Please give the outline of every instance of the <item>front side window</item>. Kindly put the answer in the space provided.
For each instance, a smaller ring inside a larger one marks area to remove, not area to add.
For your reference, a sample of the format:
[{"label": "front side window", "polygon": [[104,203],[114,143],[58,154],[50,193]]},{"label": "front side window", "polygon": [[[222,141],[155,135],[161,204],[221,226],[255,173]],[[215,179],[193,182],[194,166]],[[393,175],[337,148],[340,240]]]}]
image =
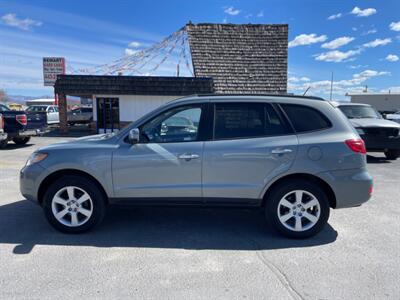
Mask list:
[{"label": "front side window", "polygon": [[270,104],[260,103],[216,103],[215,109],[214,139],[227,139],[246,138],[268,136],[282,135],[288,133],[287,127],[283,123],[276,112]]},{"label": "front side window", "polygon": [[54,111],[53,107],[49,107],[48,110],[49,113],[53,113]]},{"label": "front side window", "polygon": [[164,112],[149,122],[142,126],[141,130],[141,134],[144,142],[155,143],[185,142],[194,141],[198,140],[198,134],[201,116],[202,112],[202,108],[197,106],[186,107],[188,106],[177,108]]},{"label": "front side window", "polygon": [[331,127],[331,123],[322,113],[317,110],[307,106],[302,105],[290,104],[281,104],[281,106],[287,115],[291,122],[296,132],[305,132],[325,129]]}]

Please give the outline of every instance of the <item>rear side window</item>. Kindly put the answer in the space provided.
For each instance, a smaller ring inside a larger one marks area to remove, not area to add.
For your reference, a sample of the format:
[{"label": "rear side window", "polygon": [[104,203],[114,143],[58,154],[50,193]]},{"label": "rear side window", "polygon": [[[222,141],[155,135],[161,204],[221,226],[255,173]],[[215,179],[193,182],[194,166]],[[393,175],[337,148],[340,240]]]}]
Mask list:
[{"label": "rear side window", "polygon": [[304,132],[311,131],[320,130],[328,128],[332,126],[329,120],[322,113],[317,110],[307,106],[299,105],[285,104],[281,104],[281,106],[287,115],[291,122],[297,132]]},{"label": "rear side window", "polygon": [[284,125],[276,112],[271,105],[262,103],[216,103],[215,108],[214,139],[227,139],[244,138],[279,135],[288,133],[288,128]]}]

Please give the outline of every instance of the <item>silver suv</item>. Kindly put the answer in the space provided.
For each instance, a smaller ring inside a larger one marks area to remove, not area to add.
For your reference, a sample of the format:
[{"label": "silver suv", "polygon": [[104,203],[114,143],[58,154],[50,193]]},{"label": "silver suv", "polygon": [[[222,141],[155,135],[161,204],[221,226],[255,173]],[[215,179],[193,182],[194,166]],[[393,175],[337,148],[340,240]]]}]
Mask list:
[{"label": "silver suv", "polygon": [[146,115],[118,133],[92,136],[65,143],[54,144],[40,149],[31,155],[20,174],[21,193],[28,199],[38,202],[43,208],[48,221],[58,230],[70,233],[83,232],[100,223],[105,214],[107,205],[112,203],[237,206],[262,208],[273,227],[286,236],[294,238],[304,238],[317,234],[327,222],[331,208],[340,208],[358,206],[368,200],[372,192],[372,180],[366,169],[366,154],[365,145],[343,114],[328,102],[318,98],[290,96],[227,96],[206,95],[188,97],[171,102]]}]

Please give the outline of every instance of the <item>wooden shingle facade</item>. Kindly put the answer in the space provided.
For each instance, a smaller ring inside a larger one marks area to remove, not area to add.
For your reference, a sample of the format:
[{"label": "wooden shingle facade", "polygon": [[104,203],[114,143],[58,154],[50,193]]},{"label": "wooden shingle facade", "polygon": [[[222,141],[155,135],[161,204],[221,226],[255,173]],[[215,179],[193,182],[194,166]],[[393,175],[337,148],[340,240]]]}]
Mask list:
[{"label": "wooden shingle facade", "polygon": [[288,38],[288,25],[248,24],[244,25],[228,24],[193,24],[189,23],[186,27],[188,34],[194,72],[196,77],[212,77],[214,84],[215,93],[255,94],[272,93],[283,94],[287,93]]}]

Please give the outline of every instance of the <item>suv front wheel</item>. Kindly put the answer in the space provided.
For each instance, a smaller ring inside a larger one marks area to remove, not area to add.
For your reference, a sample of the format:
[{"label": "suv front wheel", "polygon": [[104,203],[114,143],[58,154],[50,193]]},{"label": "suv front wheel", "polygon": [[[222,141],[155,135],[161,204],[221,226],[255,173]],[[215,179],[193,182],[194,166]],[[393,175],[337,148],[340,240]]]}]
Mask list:
[{"label": "suv front wheel", "polygon": [[317,184],[301,179],[283,182],[274,188],[267,197],[266,202],[266,215],[267,219],[277,231],[287,237],[294,238],[305,238],[313,236],[322,230],[328,221],[330,209],[327,195]]},{"label": "suv front wheel", "polygon": [[50,185],[46,192],[45,191],[43,206],[46,218],[53,227],[61,232],[70,233],[78,233],[86,231],[90,229],[101,222],[104,216],[106,208],[106,203],[103,194],[94,182],[82,176],[63,176]]}]

